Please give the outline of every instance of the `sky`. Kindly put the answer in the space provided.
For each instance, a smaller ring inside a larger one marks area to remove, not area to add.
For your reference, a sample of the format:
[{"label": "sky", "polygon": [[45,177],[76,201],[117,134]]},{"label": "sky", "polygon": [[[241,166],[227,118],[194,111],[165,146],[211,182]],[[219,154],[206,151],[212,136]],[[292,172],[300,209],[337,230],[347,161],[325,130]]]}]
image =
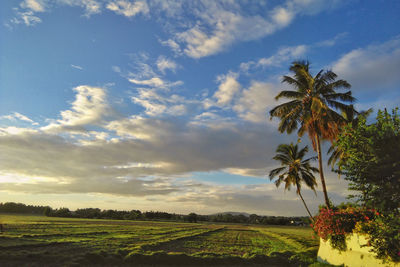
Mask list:
[{"label": "sky", "polygon": [[[272,159],[279,144],[298,141],[297,135],[278,134],[276,119],[270,120],[267,112],[279,103],[274,98],[279,91],[291,88],[281,82],[282,75],[289,75],[289,65],[296,60],[310,60],[313,75],[322,69],[333,71],[351,84],[357,110],[392,108],[400,103],[400,0],[267,0],[263,1],[207,0],[190,1],[156,0],[3,0],[0,11],[0,203],[9,201],[74,209],[92,207],[106,209],[156,211],[205,214],[233,211],[270,215],[307,215],[294,189],[286,192],[269,181],[268,172],[280,165]],[[346,181],[330,171],[326,164],[328,194],[336,204],[345,201],[348,193]],[[323,201],[320,185],[316,194],[303,186],[303,196],[314,213]],[[305,135],[300,145],[310,145]],[[315,155],[311,148],[310,157]],[[324,144],[325,152],[329,144]]]}]

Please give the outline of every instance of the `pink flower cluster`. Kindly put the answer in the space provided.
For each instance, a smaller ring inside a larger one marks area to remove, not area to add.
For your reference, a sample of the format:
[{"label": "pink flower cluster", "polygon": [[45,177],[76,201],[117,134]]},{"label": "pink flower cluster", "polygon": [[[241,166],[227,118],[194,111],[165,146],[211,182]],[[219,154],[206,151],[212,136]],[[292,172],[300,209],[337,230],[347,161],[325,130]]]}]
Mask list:
[{"label": "pink flower cluster", "polygon": [[352,232],[358,222],[367,222],[371,220],[376,216],[379,216],[379,213],[374,210],[370,209],[366,209],[349,207],[345,209],[332,209],[324,208],[320,209],[319,215],[314,218],[314,222],[311,226],[317,234],[321,238],[326,241],[331,237],[337,235],[344,235]]}]

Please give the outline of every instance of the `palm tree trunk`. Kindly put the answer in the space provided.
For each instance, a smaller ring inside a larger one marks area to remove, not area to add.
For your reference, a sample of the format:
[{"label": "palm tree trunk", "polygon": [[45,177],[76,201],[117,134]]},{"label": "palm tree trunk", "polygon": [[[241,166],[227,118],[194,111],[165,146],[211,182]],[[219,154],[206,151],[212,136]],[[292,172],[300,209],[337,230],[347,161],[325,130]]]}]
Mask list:
[{"label": "palm tree trunk", "polygon": [[300,191],[298,191],[298,193],[307,211],[312,222],[314,222],[314,220],[311,213],[310,212],[302,196]]},{"label": "palm tree trunk", "polygon": [[326,188],[326,185],[323,170],[322,157],[320,141],[319,136],[316,132],[315,137],[316,145],[318,157],[319,168],[320,176],[322,186],[323,194],[324,192],[325,203],[328,209],[329,208],[330,210],[330,204]]}]

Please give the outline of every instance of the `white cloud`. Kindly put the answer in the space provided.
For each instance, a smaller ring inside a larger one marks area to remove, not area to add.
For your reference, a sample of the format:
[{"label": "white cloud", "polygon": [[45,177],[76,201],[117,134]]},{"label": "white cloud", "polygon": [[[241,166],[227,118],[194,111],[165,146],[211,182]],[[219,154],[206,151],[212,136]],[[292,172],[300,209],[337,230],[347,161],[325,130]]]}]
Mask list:
[{"label": "white cloud", "polygon": [[23,23],[27,26],[33,26],[41,22],[41,20],[39,17],[35,16],[33,11],[28,11],[24,12],[17,12],[17,17],[14,18],[10,21],[15,24],[19,24]]},{"label": "white cloud", "polygon": [[210,120],[208,119],[214,120],[222,118],[216,114],[212,112],[204,112],[198,115],[193,119],[198,120]]},{"label": "white cloud", "polygon": [[384,43],[371,45],[365,48],[355,49],[344,55],[337,61],[333,63],[333,71],[342,79],[346,79],[351,85],[352,83],[353,92],[356,93],[360,91],[397,88],[400,81],[400,75],[397,73],[400,68],[400,38],[397,37]]},{"label": "white cloud", "polygon": [[113,1],[108,3],[106,7],[108,9],[118,14],[123,15],[127,17],[132,17],[140,13],[144,14],[148,14],[149,12],[149,8],[146,2],[147,1],[135,1],[119,0],[117,1]]},{"label": "white cloud", "polygon": [[82,69],[84,68],[78,65],[71,64],[70,66],[73,68],[80,70],[84,70]]},{"label": "white cloud", "polygon": [[178,55],[182,54],[182,51],[179,44],[177,42],[172,39],[169,39],[165,41],[160,40],[160,42],[162,45],[170,47],[170,48],[174,53]]},{"label": "white cloud", "polygon": [[249,70],[253,70],[260,67],[262,68],[267,67],[280,67],[283,63],[286,64],[291,61],[297,60],[302,58],[310,51],[317,48],[326,47],[330,47],[336,44],[340,40],[344,38],[348,33],[340,33],[332,38],[315,43],[311,44],[302,44],[294,46],[285,46],[281,47],[272,55],[268,57],[259,58],[259,59],[251,61],[241,63],[239,67],[239,73],[244,73],[248,74]]},{"label": "white cloud", "polygon": [[185,7],[184,9],[185,4],[192,4],[186,1],[174,0],[148,0],[148,4],[150,5],[150,9],[155,11],[157,15],[161,15],[159,14],[163,12],[169,17],[177,17],[181,16],[185,11]]},{"label": "white cloud", "polygon": [[128,80],[132,83],[140,85],[144,85],[156,87],[164,87],[165,85],[164,81],[158,77],[154,77],[152,78],[147,80],[143,80],[129,79]]},{"label": "white cloud", "polygon": [[32,124],[33,125],[37,125],[39,124],[35,122],[31,119],[24,115],[17,112],[13,112],[12,114],[8,115],[0,116],[0,119],[6,119],[16,121],[14,120],[19,120],[28,122]]},{"label": "white cloud", "polygon": [[333,38],[322,41],[316,44],[317,48],[318,46],[323,47],[331,47],[335,45],[338,41],[343,39],[347,37],[345,36],[348,36],[348,33],[346,32],[342,32],[333,37]]},{"label": "white cloud", "polygon": [[104,117],[110,114],[110,109],[106,97],[106,92],[104,88],[87,86],[88,85],[81,85],[73,89],[76,93],[75,99],[70,110],[60,111],[61,119],[58,120],[42,128],[43,131],[56,132],[64,131],[68,129],[74,131],[83,131],[87,125],[95,125],[101,123]]},{"label": "white cloud", "polygon": [[41,12],[45,11],[45,6],[46,8],[45,1],[39,0],[24,0],[20,5],[21,8],[29,9],[33,11],[34,12]]},{"label": "white cloud", "polygon": [[170,70],[173,72],[175,72],[178,66],[177,63],[172,60],[168,59],[164,56],[159,56],[156,63],[158,70],[162,72],[164,75],[166,70]]},{"label": "white cloud", "polygon": [[150,99],[146,99],[139,97],[132,97],[132,101],[135,103],[140,105],[145,108],[145,113],[150,116],[155,116],[165,114],[163,113],[167,110],[167,106],[164,104],[158,103],[154,101],[148,100]]},{"label": "white cloud", "polygon": [[213,97],[217,99],[217,105],[222,106],[228,105],[239,91],[241,86],[237,80],[237,74],[232,72],[228,74],[220,76],[217,79],[220,84],[217,91],[215,93]]},{"label": "white cloud", "polygon": [[258,60],[257,65],[260,66],[264,67],[271,66],[279,66],[282,62],[286,62],[289,60],[295,59],[304,56],[308,48],[308,46],[304,45],[297,45],[299,46],[286,47],[280,48],[276,54],[270,57],[266,58],[262,58]]},{"label": "white cloud", "polygon": [[108,130],[114,131],[120,136],[125,136],[132,137],[136,139],[147,140],[151,139],[155,139],[156,137],[163,136],[163,133],[170,131],[170,125],[168,121],[164,121],[159,119],[150,119],[140,116],[131,116],[130,118],[126,118],[121,120],[115,121],[110,122],[107,126]]},{"label": "white cloud", "polygon": [[271,16],[274,23],[276,23],[276,25],[282,27],[286,26],[293,20],[294,16],[293,11],[283,7],[278,7],[271,12]]},{"label": "white cloud", "polygon": [[167,115],[171,115],[176,116],[185,115],[190,108],[194,105],[198,105],[198,101],[194,101],[188,100],[181,96],[174,94],[169,94],[168,90],[162,92],[158,92],[154,89],[148,88],[139,88],[136,93],[132,98],[133,102],[140,105],[145,108],[145,114],[150,116]]},{"label": "white cloud", "polygon": [[36,13],[42,13],[40,12],[51,11],[52,7],[57,7],[65,5],[70,6],[77,6],[82,8],[86,11],[84,15],[88,17],[94,14],[97,14],[101,12],[102,5],[99,1],[95,0],[58,0],[54,1],[46,0],[25,0],[20,3],[19,7],[15,8],[16,16],[9,21],[14,24],[19,24],[23,23],[28,26],[33,26],[43,21],[38,17]]},{"label": "white cloud", "polygon": [[243,176],[250,176],[260,178],[266,178],[269,172],[268,173],[268,168],[258,168],[254,169],[248,168],[228,168],[223,170],[225,172],[231,174]]},{"label": "white cloud", "polygon": [[140,80],[132,78],[128,78],[128,81],[134,84],[139,85],[143,85],[156,88],[165,89],[182,85],[184,83],[181,81],[177,81],[173,82],[165,81],[162,79],[158,77],[151,77],[153,78],[142,80]]},{"label": "white cloud", "polygon": [[[299,15],[312,15],[327,9],[334,8],[342,1],[334,0],[323,2],[319,0],[310,0],[306,1],[294,0],[288,0],[283,4],[274,8],[269,12],[265,11],[268,15],[263,17],[258,15],[246,14],[240,3],[236,2],[228,2],[204,1],[200,4],[196,4],[188,5],[187,12],[191,12],[196,19],[196,23],[187,27],[183,30],[177,30],[175,36],[164,43],[170,45],[176,50],[181,47],[184,53],[190,57],[199,58],[216,54],[225,50],[235,43],[241,41],[249,41],[265,37],[288,25]],[[252,6],[256,6],[262,10],[263,6],[259,3],[251,3]]]},{"label": "white cloud", "polygon": [[229,129],[234,129],[236,126],[237,120],[229,117],[225,117],[221,116],[214,112],[206,111],[208,112],[203,112],[193,118],[189,124],[190,125],[198,127],[206,127],[214,130]]},{"label": "white cloud", "polygon": [[[173,61],[168,59],[163,56],[159,56],[155,62],[149,62],[150,60],[149,55],[142,53],[130,55],[130,56],[134,63],[132,66],[134,70],[133,72],[129,72],[127,79],[130,83],[134,84],[137,92],[131,98],[132,102],[141,106],[145,109],[144,113],[149,116],[169,115],[178,116],[183,115],[195,105],[198,105],[198,101],[188,100],[176,94],[171,93],[172,90],[176,90],[179,86],[183,85],[183,81],[177,81],[171,82],[162,78],[165,74],[166,69],[174,70],[179,66]],[[122,72],[119,68],[118,72]]]},{"label": "white cloud", "polygon": [[[255,123],[267,122],[267,110],[278,104],[274,98],[282,86],[278,85],[277,82],[265,82],[254,80],[250,80],[250,84],[247,89],[243,89],[241,85],[238,81],[239,76],[243,74],[249,74],[250,69],[254,70],[258,68],[279,66],[284,62],[295,59],[305,54],[309,47],[314,45],[297,45],[299,46],[284,47],[280,48],[275,54],[267,58],[261,58],[255,61],[244,62],[239,65],[239,71],[235,72],[231,71],[227,74],[218,76],[216,81],[220,83],[218,89],[212,97],[218,100],[216,102],[208,98],[203,101],[203,108],[208,109],[215,107],[231,108],[241,119]],[[229,105],[233,102],[232,106]]]},{"label": "white cloud", "polygon": [[102,9],[102,4],[97,0],[57,0],[57,3],[64,5],[73,6],[77,6],[85,9],[85,13],[84,15],[88,17],[94,14],[96,14],[101,13]]},{"label": "white cloud", "polygon": [[112,66],[111,68],[114,72],[119,73],[121,73],[121,68],[117,66]]},{"label": "white cloud", "polygon": [[[142,85],[157,87],[166,87],[178,85],[182,83],[181,81],[175,82],[170,82],[164,81],[161,77],[165,75],[165,69],[172,69],[173,71],[179,66],[173,61],[168,59],[163,56],[159,56],[157,60],[152,59],[147,53],[137,53],[135,54],[130,54],[129,56],[133,63],[131,66],[133,70],[127,75],[129,81],[135,84]],[[121,72],[120,68],[118,72]]]},{"label": "white cloud", "polygon": [[278,92],[278,88],[275,84],[253,81],[248,89],[243,90],[234,105],[233,110],[237,112],[238,116],[242,119],[258,123],[263,122],[267,122],[268,118],[267,114],[267,110],[273,106],[278,105],[274,98]]},{"label": "white cloud", "polygon": [[144,62],[139,61],[141,60],[137,60],[134,62],[135,66],[135,72],[133,73],[131,72],[129,76],[132,77],[133,77],[137,80],[147,79],[156,77],[157,75],[153,69],[150,65]]},{"label": "white cloud", "polygon": [[250,40],[257,39],[274,31],[269,22],[258,16],[252,17],[246,17],[239,14],[227,11],[222,9],[217,9],[215,14],[211,14],[213,18],[207,18],[204,22],[206,26],[197,25],[186,31],[176,34],[176,41],[185,44],[184,53],[190,57],[199,58],[219,53],[227,48],[236,41],[241,40],[245,41]]},{"label": "white cloud", "polygon": [[29,133],[35,133],[38,131],[33,129],[27,128],[17,127],[13,126],[9,126],[9,127],[0,128],[0,136],[15,135],[19,135]]}]

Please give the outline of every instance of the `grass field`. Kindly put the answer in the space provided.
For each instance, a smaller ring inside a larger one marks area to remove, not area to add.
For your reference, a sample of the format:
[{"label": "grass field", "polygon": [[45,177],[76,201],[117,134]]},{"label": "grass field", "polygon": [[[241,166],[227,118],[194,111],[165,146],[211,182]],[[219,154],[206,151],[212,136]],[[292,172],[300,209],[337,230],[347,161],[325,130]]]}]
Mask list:
[{"label": "grass field", "polygon": [[142,266],[151,265],[155,266],[166,265],[205,265],[212,266],[216,265],[237,266],[249,265],[260,266],[299,266],[318,265],[315,261],[319,241],[314,239],[310,228],[292,227],[186,223],[143,221],[127,221],[59,218],[17,215],[0,215],[0,221],[4,226],[5,230],[0,236],[0,266],[74,266],[93,265],[104,266],[137,265]]}]

